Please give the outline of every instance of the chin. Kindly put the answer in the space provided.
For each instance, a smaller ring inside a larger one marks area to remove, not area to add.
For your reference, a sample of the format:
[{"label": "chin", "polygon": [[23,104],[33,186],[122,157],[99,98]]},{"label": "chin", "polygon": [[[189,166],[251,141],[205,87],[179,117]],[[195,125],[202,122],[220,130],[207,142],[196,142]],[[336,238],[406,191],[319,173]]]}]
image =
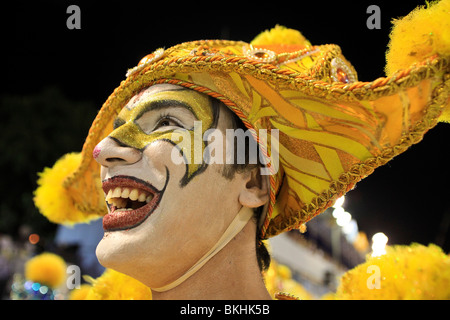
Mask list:
[{"label": "chin", "polygon": [[[156,287],[164,285],[164,283],[160,285],[161,268],[158,272],[151,272],[148,270],[152,270],[152,265],[145,260],[146,254],[138,250],[139,246],[132,242],[132,239],[127,239],[129,230],[123,231],[106,232],[104,237],[97,246],[96,251],[97,258],[100,264],[106,268],[111,269],[134,278],[135,279],[149,286],[154,283],[156,283]],[[153,279],[152,274],[158,274],[157,279]]]},{"label": "chin", "polygon": [[119,271],[124,266],[120,266],[125,262],[130,260],[130,255],[133,251],[129,249],[126,241],[124,242],[122,237],[120,237],[119,232],[106,232],[104,236],[97,246],[96,251],[96,255],[98,260],[100,264],[106,268],[110,268]]}]

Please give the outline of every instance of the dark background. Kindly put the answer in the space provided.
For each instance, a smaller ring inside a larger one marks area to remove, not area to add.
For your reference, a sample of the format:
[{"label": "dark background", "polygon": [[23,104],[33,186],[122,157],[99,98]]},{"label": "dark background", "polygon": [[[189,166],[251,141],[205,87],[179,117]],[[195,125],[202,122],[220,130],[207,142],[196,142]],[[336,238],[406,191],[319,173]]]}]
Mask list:
[{"label": "dark background", "polygon": [[[0,168],[2,176],[0,180],[0,232],[18,236],[18,231],[25,223],[43,236],[42,246],[51,241],[55,227],[38,213],[32,202],[32,192],[36,186],[37,173],[47,166],[51,166],[63,153],[80,150],[92,121],[101,105],[125,77],[126,70],[136,65],[143,56],[160,47],[167,48],[181,42],[202,39],[225,39],[250,41],[260,32],[279,24],[299,30],[314,44],[334,43],[340,45],[346,57],[358,71],[360,81],[371,81],[384,75],[385,55],[392,19],[403,16],[425,1],[339,1],[223,1],[215,2],[183,1],[123,1],[119,2],[79,1],[57,1],[2,3],[1,20],[2,82],[0,96],[1,109]],[[389,236],[389,244],[436,243],[448,253],[450,249],[449,228],[450,221],[449,186],[450,170],[448,166],[450,125],[440,124],[425,136],[424,141],[393,160],[357,185],[356,189],[348,194],[345,206],[369,238],[379,230]],[[81,10],[81,30],[69,30],[66,26],[67,6],[77,4]],[[370,30],[366,27],[367,7],[373,3],[381,8],[381,29]]]}]

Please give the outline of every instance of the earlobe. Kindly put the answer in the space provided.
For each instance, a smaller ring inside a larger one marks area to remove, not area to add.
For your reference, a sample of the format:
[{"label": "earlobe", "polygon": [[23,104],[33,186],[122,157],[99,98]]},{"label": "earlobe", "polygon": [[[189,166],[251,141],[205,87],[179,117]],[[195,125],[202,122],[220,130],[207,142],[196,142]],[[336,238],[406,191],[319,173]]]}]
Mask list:
[{"label": "earlobe", "polygon": [[241,205],[252,208],[256,208],[265,205],[269,199],[268,176],[261,176],[259,168],[255,168],[249,173],[245,176],[244,183],[243,187],[239,195],[239,201]]}]

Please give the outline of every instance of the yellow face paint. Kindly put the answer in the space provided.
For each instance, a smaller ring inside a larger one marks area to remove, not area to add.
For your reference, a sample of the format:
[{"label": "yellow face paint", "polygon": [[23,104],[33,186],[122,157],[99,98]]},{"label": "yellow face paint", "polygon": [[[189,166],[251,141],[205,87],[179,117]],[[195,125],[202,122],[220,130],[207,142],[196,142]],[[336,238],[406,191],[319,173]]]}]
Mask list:
[{"label": "yellow face paint", "polygon": [[[143,151],[147,146],[156,141],[165,141],[177,146],[183,139],[183,137],[187,132],[190,136],[190,154],[186,154],[186,149],[182,150],[184,156],[187,160],[187,172],[181,184],[186,184],[193,175],[206,165],[203,160],[194,159],[194,155],[202,154],[206,146],[204,141],[194,143],[198,136],[203,137],[205,131],[209,129],[217,123],[218,114],[214,111],[208,96],[202,94],[189,89],[183,89],[174,91],[162,91],[146,95],[144,99],[132,99],[120,112],[115,121],[115,129],[109,136],[124,145]],[[157,126],[161,121],[173,119],[177,124],[169,126],[166,128]],[[201,136],[197,133],[194,137],[194,132],[200,128],[194,126],[194,121],[201,121]],[[195,150],[199,148],[200,146],[202,150]]]}]

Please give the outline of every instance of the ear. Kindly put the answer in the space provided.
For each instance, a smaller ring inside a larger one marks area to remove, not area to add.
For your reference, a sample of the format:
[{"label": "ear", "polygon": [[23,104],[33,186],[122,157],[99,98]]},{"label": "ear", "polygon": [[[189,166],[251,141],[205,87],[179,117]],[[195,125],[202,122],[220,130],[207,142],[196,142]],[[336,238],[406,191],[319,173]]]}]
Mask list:
[{"label": "ear", "polygon": [[269,200],[269,191],[268,176],[264,176],[260,174],[260,167],[255,168],[245,175],[244,181],[244,185],[239,195],[239,201],[241,205],[251,208],[256,208],[265,205]]}]

